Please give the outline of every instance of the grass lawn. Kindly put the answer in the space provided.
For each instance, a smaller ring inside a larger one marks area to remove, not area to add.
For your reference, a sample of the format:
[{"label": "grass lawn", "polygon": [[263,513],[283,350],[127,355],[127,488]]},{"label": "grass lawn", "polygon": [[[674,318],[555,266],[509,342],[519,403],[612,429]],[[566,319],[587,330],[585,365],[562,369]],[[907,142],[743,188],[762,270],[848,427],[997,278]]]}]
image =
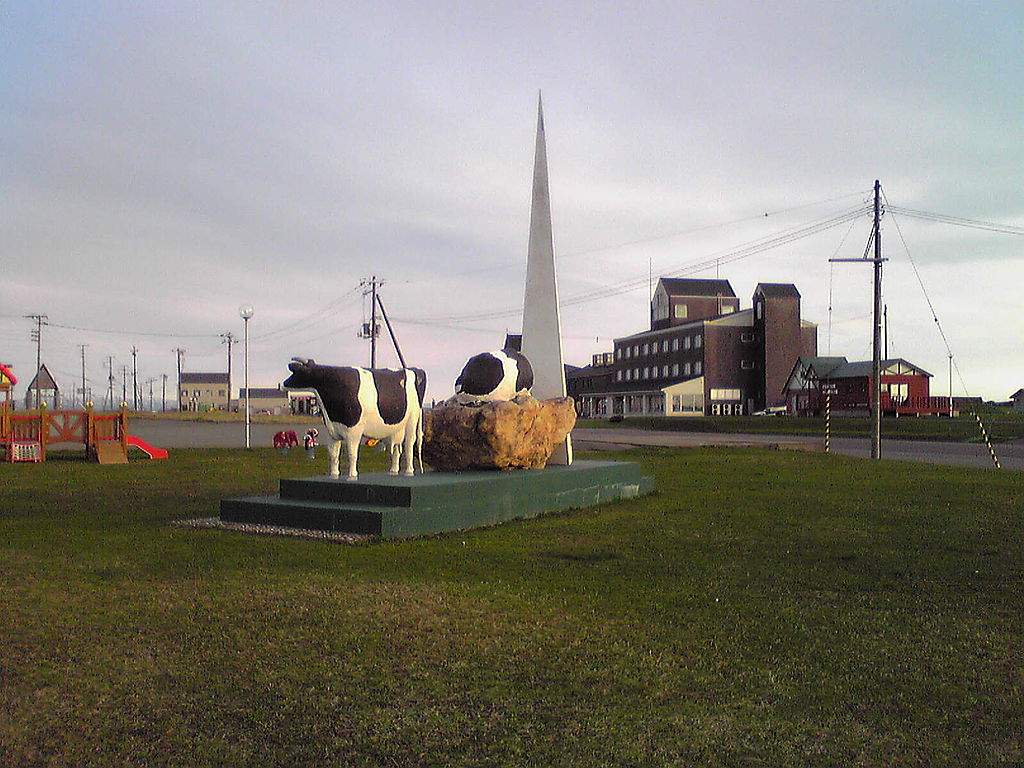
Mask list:
[{"label": "grass lawn", "polygon": [[963,766],[1024,764],[1024,525],[1024,477],[1019,473],[856,460],[833,456],[745,449],[630,451],[656,478],[660,490],[650,497],[478,531],[357,546],[172,527],[171,520],[214,515],[222,496],[274,490],[278,477],[310,473],[310,462],[265,451],[177,451],[166,461],[104,467],[73,460],[0,467],[0,766],[673,766]]}]

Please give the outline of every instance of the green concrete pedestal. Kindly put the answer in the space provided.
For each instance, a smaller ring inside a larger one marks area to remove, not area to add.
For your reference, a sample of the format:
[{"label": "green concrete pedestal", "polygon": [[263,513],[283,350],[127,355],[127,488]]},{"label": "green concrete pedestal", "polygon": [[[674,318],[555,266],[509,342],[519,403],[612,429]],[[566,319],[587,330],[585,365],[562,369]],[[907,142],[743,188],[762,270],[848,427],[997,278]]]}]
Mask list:
[{"label": "green concrete pedestal", "polygon": [[391,539],[484,526],[510,520],[636,496],[653,490],[653,479],[644,476],[638,463],[580,460],[569,466],[552,466],[539,470],[508,471],[434,472],[409,477],[375,473],[364,475],[352,482],[321,476],[280,480],[280,494],[273,496],[225,499],[221,501],[221,521],[262,524],[314,530],[369,534]]}]

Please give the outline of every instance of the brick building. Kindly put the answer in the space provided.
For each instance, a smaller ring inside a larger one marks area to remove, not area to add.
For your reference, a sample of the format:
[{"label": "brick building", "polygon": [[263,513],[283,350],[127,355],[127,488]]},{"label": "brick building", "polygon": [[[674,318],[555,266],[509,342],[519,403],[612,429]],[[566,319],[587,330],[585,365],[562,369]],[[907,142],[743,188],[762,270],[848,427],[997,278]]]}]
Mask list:
[{"label": "brick building", "polygon": [[572,371],[567,378],[568,394],[576,400],[578,412],[585,417],[608,417],[618,415],[743,415],[769,407],[783,407],[786,401],[783,389],[798,357],[817,354],[817,325],[800,318],[800,294],[792,284],[760,283],[755,290],[751,309],[740,310],[740,302],[727,280],[660,278],[651,303],[650,329],[614,340],[613,352],[596,355],[589,366]]}]

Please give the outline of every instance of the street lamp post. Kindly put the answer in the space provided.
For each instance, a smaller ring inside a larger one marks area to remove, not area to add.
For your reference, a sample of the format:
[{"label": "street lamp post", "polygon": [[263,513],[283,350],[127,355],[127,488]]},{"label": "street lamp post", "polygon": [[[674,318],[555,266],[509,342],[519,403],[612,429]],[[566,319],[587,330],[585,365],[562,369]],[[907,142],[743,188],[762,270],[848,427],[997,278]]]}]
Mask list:
[{"label": "street lamp post", "polygon": [[250,403],[248,373],[248,321],[254,316],[254,309],[251,305],[245,304],[239,307],[239,314],[244,322],[244,375],[245,397],[245,445],[246,449],[250,449]]}]

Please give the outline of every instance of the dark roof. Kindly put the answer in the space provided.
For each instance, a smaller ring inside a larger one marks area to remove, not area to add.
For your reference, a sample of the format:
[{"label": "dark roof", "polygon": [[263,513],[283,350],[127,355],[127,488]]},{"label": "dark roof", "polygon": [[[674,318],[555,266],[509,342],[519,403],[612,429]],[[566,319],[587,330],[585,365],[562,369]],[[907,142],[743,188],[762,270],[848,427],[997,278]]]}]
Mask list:
[{"label": "dark roof", "polygon": [[707,279],[669,278],[661,277],[659,282],[670,296],[697,297],[715,297],[719,296],[730,297],[736,296],[728,280],[722,279]]},{"label": "dark roof", "polygon": [[[278,388],[263,388],[249,387],[248,392],[250,398],[258,397],[269,398],[279,397],[283,399],[287,399],[287,392]],[[239,398],[244,399],[246,392],[245,387],[239,389]]]},{"label": "dark roof", "polygon": [[826,378],[830,373],[838,368],[847,364],[847,359],[843,356],[801,356],[798,363],[805,368],[812,368],[818,378]]},{"label": "dark roof", "polygon": [[227,384],[229,380],[227,373],[182,372],[180,382],[183,383],[222,383]]},{"label": "dark roof", "polygon": [[767,298],[800,298],[800,295],[795,285],[790,283],[759,283],[754,293],[760,292]]},{"label": "dark roof", "polygon": [[[800,356],[797,365],[807,368],[811,368],[819,379],[871,378],[873,362],[869,360],[848,362],[845,357],[828,357]],[[880,361],[880,366],[883,370],[893,364],[900,363],[912,369],[921,375],[932,377],[930,373],[902,358],[893,358]]]},{"label": "dark roof", "polygon": [[1015,400],[1019,398],[1024,397],[1024,388],[1018,390],[1010,396],[1009,400]]},{"label": "dark roof", "polygon": [[28,390],[34,390],[37,388],[41,390],[48,390],[59,391],[59,388],[45,364],[41,364],[39,370],[28,386]]}]

